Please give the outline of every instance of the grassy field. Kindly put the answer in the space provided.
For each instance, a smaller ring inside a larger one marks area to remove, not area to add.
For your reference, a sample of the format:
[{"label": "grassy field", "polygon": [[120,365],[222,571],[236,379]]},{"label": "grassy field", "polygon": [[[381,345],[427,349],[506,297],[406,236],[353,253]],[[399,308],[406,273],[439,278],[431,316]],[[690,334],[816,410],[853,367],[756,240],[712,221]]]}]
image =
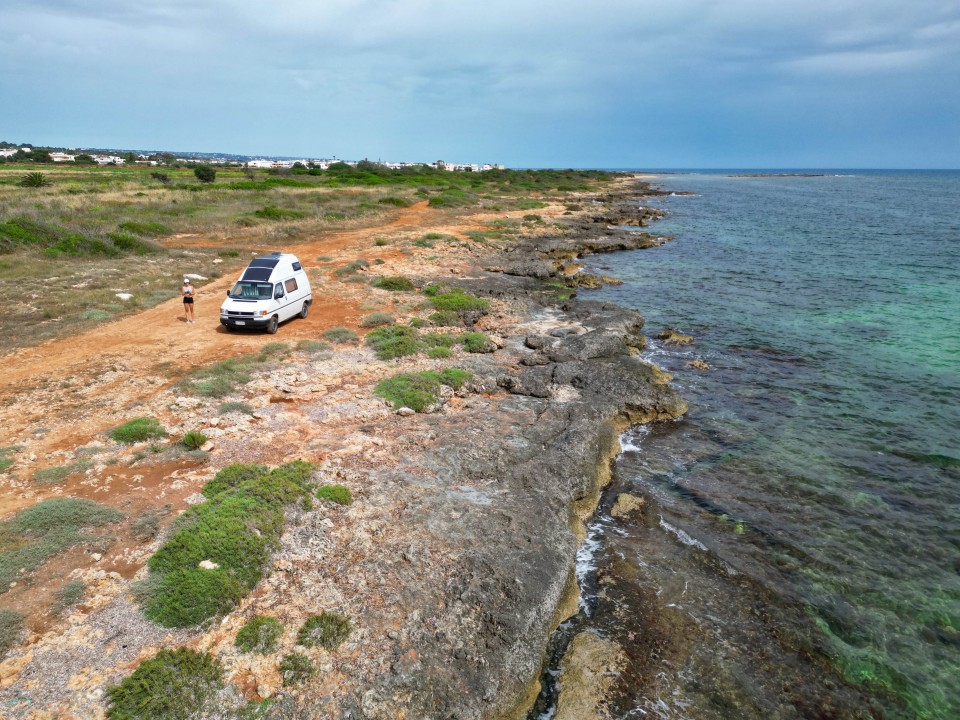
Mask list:
[{"label": "grassy field", "polygon": [[[369,163],[361,167],[333,166],[328,170],[257,171],[240,168],[218,168],[214,183],[201,183],[189,167],[30,165],[0,164],[0,292],[12,301],[0,319],[0,333],[11,350],[75,332],[142,310],[179,294],[181,276],[188,272],[210,279],[237,272],[253,253],[291,246],[325,231],[372,225],[399,209],[424,200],[442,212],[534,209],[568,191],[589,189],[610,180],[611,175],[586,171],[490,171],[479,173],[449,172],[427,168],[391,170]],[[20,180],[36,171],[44,174],[45,187],[23,187]]]}]

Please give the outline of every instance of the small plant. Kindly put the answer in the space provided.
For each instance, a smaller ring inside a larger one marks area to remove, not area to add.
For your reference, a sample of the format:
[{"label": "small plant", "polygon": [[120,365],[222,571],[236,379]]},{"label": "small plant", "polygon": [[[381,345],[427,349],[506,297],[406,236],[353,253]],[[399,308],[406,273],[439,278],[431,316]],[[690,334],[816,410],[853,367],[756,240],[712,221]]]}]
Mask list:
[{"label": "small plant", "polygon": [[440,372],[428,371],[417,373],[403,373],[380,381],[375,388],[374,393],[392,403],[394,408],[407,407],[421,413],[429,406],[437,402],[442,384],[457,390],[473,375],[469,372],[453,368],[449,368]]},{"label": "small plant", "polygon": [[278,221],[281,220],[289,220],[300,219],[305,216],[305,212],[289,209],[280,208],[272,205],[269,205],[261,209],[254,211],[252,214],[259,218]]},{"label": "small plant", "polygon": [[380,247],[381,247],[385,246],[389,244],[388,240],[384,238],[376,238],[374,242],[375,246]]},{"label": "small plant", "polygon": [[275,650],[278,642],[283,633],[283,628],[280,622],[275,617],[256,616],[245,624],[236,636],[235,644],[241,651],[249,653],[268,654]]},{"label": "small plant", "polygon": [[303,340],[298,343],[297,350],[313,354],[316,353],[329,351],[331,348],[329,344],[322,341],[314,340]]},{"label": "small plant", "polygon": [[360,322],[360,326],[366,328],[383,326],[394,322],[394,317],[389,313],[380,311],[372,313],[364,317]]},{"label": "small plant", "polygon": [[349,619],[336,613],[324,612],[317,615],[309,617],[299,631],[297,638],[298,644],[307,647],[321,646],[327,649],[335,649],[347,639],[351,630],[351,624]]},{"label": "small plant", "polygon": [[23,615],[16,611],[5,609],[0,609],[0,660],[2,660],[8,652],[20,642],[23,635]]},{"label": "small plant", "polygon": [[59,614],[67,609],[75,606],[81,602],[86,592],[86,586],[82,580],[74,580],[66,583],[63,586],[56,594],[56,601],[53,609],[55,614]]},{"label": "small plant", "polygon": [[350,329],[343,327],[333,327],[324,332],[324,337],[329,341],[342,344],[346,343],[355,342],[358,340],[358,336],[356,332]]},{"label": "small plant", "polygon": [[222,415],[236,412],[249,415],[253,415],[254,411],[252,407],[246,403],[237,401],[229,401],[218,406],[218,414]]},{"label": "small plant", "polygon": [[29,172],[20,179],[19,184],[21,187],[30,188],[43,188],[52,184],[43,172]]},{"label": "small plant", "polygon": [[452,356],[452,351],[447,347],[437,346],[429,349],[427,352],[427,357],[434,359],[444,359]]},{"label": "small plant", "polygon": [[426,238],[419,238],[413,242],[413,246],[424,248],[433,248],[434,246],[430,240]]},{"label": "small plant", "polygon": [[469,332],[461,335],[460,340],[467,353],[489,353],[493,352],[497,349],[497,345],[485,334],[477,332]]},{"label": "small plant", "polygon": [[206,435],[199,431],[190,431],[184,435],[180,443],[189,450],[199,450],[208,440]]},{"label": "small plant", "polygon": [[317,673],[317,669],[314,663],[307,656],[300,653],[291,653],[284,657],[279,666],[279,671],[285,686],[293,686],[301,684]]},{"label": "small plant", "polygon": [[161,650],[152,658],[141,663],[134,673],[119,684],[107,690],[108,703],[107,716],[110,720],[182,720],[186,718],[210,717],[216,714],[217,696],[223,686],[223,668],[219,660],[211,654],[198,652],[185,648],[174,650]]},{"label": "small plant", "polygon": [[120,224],[119,228],[135,234],[150,237],[160,237],[172,234],[172,230],[168,227],[158,222],[138,221],[127,221]]},{"label": "small plant", "polygon": [[384,360],[397,358],[415,354],[421,349],[417,331],[413,328],[395,325],[390,325],[383,327],[379,327],[368,334],[365,339],[368,346],[374,349],[378,358]]},{"label": "small plant", "polygon": [[376,279],[378,280],[373,284],[376,288],[392,291],[412,291],[415,289],[413,284],[408,278],[401,276],[387,276]]},{"label": "small plant", "polygon": [[411,318],[408,324],[410,327],[417,328],[422,328],[428,325],[427,321],[420,318],[415,317]]},{"label": "small plant", "polygon": [[431,304],[439,311],[466,312],[473,311],[486,312],[489,308],[489,301],[469,294],[458,288],[437,294],[430,298]]},{"label": "small plant", "polygon": [[19,446],[10,446],[8,447],[0,448],[0,472],[6,471],[14,463],[14,459],[8,456],[17,452],[21,449]]},{"label": "small plant", "polygon": [[61,482],[71,475],[85,471],[93,465],[88,458],[82,458],[66,465],[47,468],[35,471],[33,475],[33,481],[43,484],[56,484]]},{"label": "small plant", "polygon": [[136,540],[143,542],[151,539],[155,537],[159,531],[163,516],[171,509],[169,505],[160,510],[156,509],[150,509],[145,511],[136,518],[131,521],[130,525],[131,533]]},{"label": "small plant", "polygon": [[151,172],[150,177],[160,182],[161,184],[166,185],[170,184],[171,180],[168,174],[161,172]]},{"label": "small plant", "polygon": [[350,489],[340,484],[330,484],[321,486],[317,491],[316,495],[317,499],[326,500],[342,505],[348,505],[352,504],[352,495]]},{"label": "small plant", "polygon": [[108,435],[115,441],[126,444],[133,444],[156,438],[166,437],[167,433],[156,419],[148,417],[140,417],[129,421],[109,431]]},{"label": "small plant", "polygon": [[369,261],[362,259],[358,259],[345,266],[334,271],[334,274],[339,277],[352,275],[362,270],[366,270],[369,266]]},{"label": "small plant", "polygon": [[247,482],[257,482],[269,473],[269,468],[261,465],[235,463],[222,468],[214,477],[204,485],[202,492],[207,498],[212,498],[230,489],[234,489]]},{"label": "small plant", "polygon": [[446,311],[439,311],[431,314],[428,319],[433,325],[443,327],[453,327],[462,326],[463,322],[460,316],[457,312],[444,310]]}]

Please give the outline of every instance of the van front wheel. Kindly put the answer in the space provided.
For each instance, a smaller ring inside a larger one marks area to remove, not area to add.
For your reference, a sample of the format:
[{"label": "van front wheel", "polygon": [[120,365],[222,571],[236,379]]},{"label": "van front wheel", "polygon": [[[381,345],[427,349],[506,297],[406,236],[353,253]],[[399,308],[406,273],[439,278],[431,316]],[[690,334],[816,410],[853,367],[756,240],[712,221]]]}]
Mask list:
[{"label": "van front wheel", "polygon": [[309,304],[305,302],[303,305],[299,315],[302,318],[306,318],[308,314],[309,310]]},{"label": "van front wheel", "polygon": [[268,322],[266,328],[266,332],[269,334],[276,334],[278,327],[278,317],[273,315]]}]

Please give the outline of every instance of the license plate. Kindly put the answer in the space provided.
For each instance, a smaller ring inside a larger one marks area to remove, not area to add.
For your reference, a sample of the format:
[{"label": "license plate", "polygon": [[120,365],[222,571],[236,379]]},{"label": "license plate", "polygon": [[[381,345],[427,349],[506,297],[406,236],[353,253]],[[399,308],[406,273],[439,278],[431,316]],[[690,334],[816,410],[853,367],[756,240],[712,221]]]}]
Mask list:
[{"label": "license plate", "polygon": [[235,324],[238,325],[245,325],[245,321],[235,321]]}]

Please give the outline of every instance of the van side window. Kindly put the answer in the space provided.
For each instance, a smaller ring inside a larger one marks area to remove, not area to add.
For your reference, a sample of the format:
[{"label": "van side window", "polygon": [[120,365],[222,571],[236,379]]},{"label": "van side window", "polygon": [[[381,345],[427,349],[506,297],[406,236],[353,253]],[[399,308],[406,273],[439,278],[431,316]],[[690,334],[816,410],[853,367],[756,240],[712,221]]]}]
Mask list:
[{"label": "van side window", "polygon": [[297,290],[298,286],[295,278],[291,278],[285,281],[285,287],[287,292],[293,292]]},{"label": "van side window", "polygon": [[283,287],[282,283],[278,283],[275,287],[274,298],[284,297]]},{"label": "van side window", "polygon": [[292,267],[294,271],[298,271],[302,270],[302,266],[300,262],[292,262]]}]

